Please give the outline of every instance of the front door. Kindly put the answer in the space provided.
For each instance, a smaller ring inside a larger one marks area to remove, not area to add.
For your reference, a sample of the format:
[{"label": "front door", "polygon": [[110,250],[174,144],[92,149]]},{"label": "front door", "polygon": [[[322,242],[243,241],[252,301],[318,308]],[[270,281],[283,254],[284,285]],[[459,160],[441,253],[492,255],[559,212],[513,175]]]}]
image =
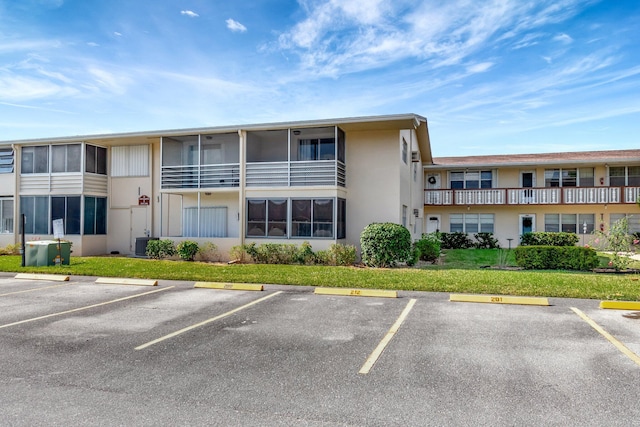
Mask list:
[{"label": "front door", "polygon": [[519,229],[520,235],[521,235],[525,233],[534,232],[535,230],[535,214],[521,214],[520,217],[520,231]]},{"label": "front door", "polygon": [[134,207],[131,207],[130,216],[130,252],[135,253],[136,238],[144,237],[148,237],[149,229],[148,231],[147,214],[147,206],[138,206]]},{"label": "front door", "polygon": [[426,233],[431,233],[440,231],[440,215],[428,215],[427,218],[426,229]]}]

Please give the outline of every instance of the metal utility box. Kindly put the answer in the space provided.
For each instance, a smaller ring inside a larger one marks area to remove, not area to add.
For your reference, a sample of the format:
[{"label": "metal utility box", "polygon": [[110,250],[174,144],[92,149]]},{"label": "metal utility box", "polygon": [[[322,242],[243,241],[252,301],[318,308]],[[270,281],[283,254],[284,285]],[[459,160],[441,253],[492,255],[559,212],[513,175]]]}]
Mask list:
[{"label": "metal utility box", "polygon": [[[70,257],[70,242],[59,242],[52,240],[43,240],[41,241],[31,241],[25,243],[25,266],[50,266],[60,264],[69,265]],[[58,245],[60,245],[60,253],[58,250]]]}]

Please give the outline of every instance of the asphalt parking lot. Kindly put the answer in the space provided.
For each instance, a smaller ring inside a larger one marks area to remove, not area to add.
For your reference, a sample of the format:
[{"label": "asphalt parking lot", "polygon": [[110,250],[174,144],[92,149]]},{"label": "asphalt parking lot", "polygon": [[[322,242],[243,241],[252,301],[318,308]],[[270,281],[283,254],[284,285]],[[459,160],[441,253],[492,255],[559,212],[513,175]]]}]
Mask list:
[{"label": "asphalt parking lot", "polygon": [[640,421],[640,312],[600,309],[594,300],[550,299],[551,306],[536,306],[451,302],[449,294],[401,292],[398,298],[316,295],[313,288],[266,285],[263,291],[195,289],[192,282],[160,282],[157,287],[94,283],[96,278],[72,277],[70,281],[18,280],[3,274],[0,279],[0,423],[13,426],[58,425],[135,425],[316,426],[536,425],[629,426]]}]

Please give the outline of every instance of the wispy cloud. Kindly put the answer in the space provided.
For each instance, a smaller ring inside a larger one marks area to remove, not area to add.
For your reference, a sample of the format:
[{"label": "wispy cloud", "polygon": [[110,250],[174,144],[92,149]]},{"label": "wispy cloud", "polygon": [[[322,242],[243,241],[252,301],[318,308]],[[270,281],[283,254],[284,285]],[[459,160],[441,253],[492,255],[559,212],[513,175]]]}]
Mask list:
[{"label": "wispy cloud", "polygon": [[515,50],[535,44],[540,36],[533,30],[551,22],[559,22],[579,12],[585,3],[579,0],[543,0],[533,3],[514,0],[493,0],[481,2],[451,1],[438,4],[424,0],[417,4],[404,1],[393,2],[356,0],[334,0],[330,2],[315,0],[304,1],[308,17],[280,35],[279,45],[282,50],[297,53],[303,67],[321,74],[334,76],[387,65],[408,58],[430,61],[434,67],[461,64],[468,57],[487,47],[487,43],[519,37],[519,42],[514,43]]},{"label": "wispy cloud", "polygon": [[234,32],[246,32],[247,30],[246,26],[245,26],[239,22],[233,19],[230,18],[225,21],[228,29]]},{"label": "wispy cloud", "polygon": [[570,44],[573,42],[573,38],[568,35],[564,33],[560,33],[553,38],[554,41],[556,41],[560,42],[564,44]]},{"label": "wispy cloud", "polygon": [[199,13],[198,15],[196,12],[189,10],[182,10],[180,13],[189,17],[194,18],[199,17]]}]

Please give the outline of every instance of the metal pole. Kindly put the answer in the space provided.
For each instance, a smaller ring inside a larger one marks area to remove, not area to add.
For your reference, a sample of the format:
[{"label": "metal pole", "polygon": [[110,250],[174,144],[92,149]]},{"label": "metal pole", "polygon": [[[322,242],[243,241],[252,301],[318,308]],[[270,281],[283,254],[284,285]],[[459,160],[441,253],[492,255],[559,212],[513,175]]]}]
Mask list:
[{"label": "metal pole", "polygon": [[25,251],[26,253],[25,242],[25,233],[26,219],[26,215],[21,213],[21,267],[25,267],[26,262],[26,258]]}]

